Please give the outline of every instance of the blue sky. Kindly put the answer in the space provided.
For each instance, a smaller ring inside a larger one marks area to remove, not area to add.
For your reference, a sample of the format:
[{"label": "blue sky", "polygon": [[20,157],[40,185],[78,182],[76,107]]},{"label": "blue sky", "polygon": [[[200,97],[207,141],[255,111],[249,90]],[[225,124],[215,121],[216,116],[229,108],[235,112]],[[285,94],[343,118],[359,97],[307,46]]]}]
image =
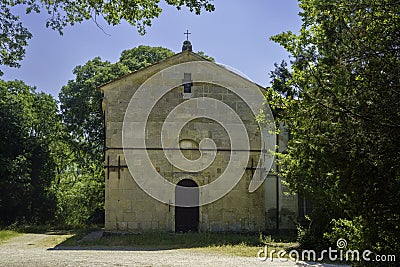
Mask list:
[{"label": "blue sky", "polygon": [[168,48],[179,53],[185,37],[184,32],[188,29],[191,33],[190,38],[194,51],[203,51],[216,59],[216,61],[230,66],[242,72],[255,82],[264,86],[269,85],[269,73],[273,68],[273,64],[284,59],[288,59],[288,55],[283,48],[269,40],[270,36],[289,30],[297,33],[300,28],[301,20],[298,15],[300,11],[297,0],[215,0],[216,11],[209,13],[204,13],[198,16],[184,9],[179,11],[175,8],[162,3],[163,12],[159,18],[153,21],[153,26],[148,28],[146,36],[140,36],[135,28],[124,22],[120,25],[112,27],[101,21],[100,22],[107,34],[100,30],[91,20],[65,29],[63,37],[53,30],[45,28],[46,14],[36,14],[26,15],[21,17],[24,24],[31,32],[33,36],[27,48],[26,58],[22,62],[22,67],[18,69],[3,67],[4,75],[1,79],[8,80],[20,79],[33,86],[37,86],[39,91],[43,91],[57,97],[61,88],[69,80],[74,78],[72,71],[75,66],[81,65],[97,56],[112,62],[118,61],[121,51],[141,45],[160,46]]}]

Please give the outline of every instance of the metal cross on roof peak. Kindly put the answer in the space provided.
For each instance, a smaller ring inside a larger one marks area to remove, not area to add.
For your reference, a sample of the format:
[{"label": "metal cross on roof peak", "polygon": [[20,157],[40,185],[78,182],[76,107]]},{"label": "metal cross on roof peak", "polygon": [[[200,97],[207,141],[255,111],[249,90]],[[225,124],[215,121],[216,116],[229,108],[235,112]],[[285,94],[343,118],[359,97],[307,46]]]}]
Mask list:
[{"label": "metal cross on roof peak", "polygon": [[186,33],[183,34],[187,35],[187,41],[189,37],[190,33],[191,34],[187,29]]}]

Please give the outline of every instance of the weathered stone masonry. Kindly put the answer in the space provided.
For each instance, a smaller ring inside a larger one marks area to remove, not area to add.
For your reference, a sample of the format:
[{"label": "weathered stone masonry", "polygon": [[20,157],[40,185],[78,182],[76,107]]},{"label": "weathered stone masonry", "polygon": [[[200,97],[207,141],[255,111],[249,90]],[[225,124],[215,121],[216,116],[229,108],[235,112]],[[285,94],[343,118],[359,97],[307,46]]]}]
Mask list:
[{"label": "weathered stone masonry", "polygon": [[[105,85],[100,88],[104,94],[103,107],[105,115],[106,149],[105,155],[106,165],[111,166],[106,172],[106,200],[105,204],[106,216],[105,226],[107,231],[118,231],[139,232],[152,230],[175,231],[175,207],[158,201],[148,195],[138,186],[127,168],[117,168],[126,165],[122,148],[122,129],[125,112],[130,100],[137,89],[152,75],[167,67],[184,62],[205,60],[188,50],[187,50],[159,63],[138,71]],[[217,201],[207,205],[199,207],[199,221],[198,230],[203,231],[214,231],[255,232],[275,227],[276,216],[276,179],[273,175],[268,178],[264,185],[252,193],[247,192],[252,175],[251,170],[247,170],[240,181],[232,191]],[[167,180],[175,184],[184,179],[191,179],[199,186],[210,183],[224,171],[230,158],[230,151],[218,151],[215,161],[204,171],[197,173],[185,173],[171,165],[166,158],[162,150],[148,150],[151,161],[158,172]],[[261,149],[258,127],[250,110],[239,97],[224,88],[209,84],[195,83],[191,88],[192,97],[206,96],[220,100],[227,104],[238,113],[246,126],[249,136],[251,149]],[[198,148],[199,141],[204,138],[212,138],[216,144],[218,148],[229,148],[230,144],[227,134],[222,126],[208,119],[195,119],[186,125],[180,134],[181,148]],[[182,85],[167,93],[157,104],[150,114],[146,130],[146,147],[161,148],[160,134],[162,125],[166,117],[173,108],[184,101]],[[280,214],[279,220],[283,229],[292,227],[297,215],[297,197],[283,195],[284,189],[279,180],[278,188],[280,203],[279,211],[285,211]],[[195,159],[199,157],[199,152],[195,150],[182,150],[187,159]],[[252,151],[248,166],[258,161],[259,153]],[[285,142],[285,136],[281,135],[280,140]]]}]

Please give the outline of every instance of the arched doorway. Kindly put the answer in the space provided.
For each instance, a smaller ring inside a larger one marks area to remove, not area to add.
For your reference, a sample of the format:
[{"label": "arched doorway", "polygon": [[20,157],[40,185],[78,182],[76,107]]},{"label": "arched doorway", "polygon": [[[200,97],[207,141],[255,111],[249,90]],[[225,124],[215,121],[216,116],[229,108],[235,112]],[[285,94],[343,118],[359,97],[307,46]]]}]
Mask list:
[{"label": "arched doorway", "polygon": [[[198,231],[199,217],[199,206],[191,207],[185,207],[175,206],[175,232],[190,232],[188,231],[196,232]],[[180,181],[177,185],[184,187],[195,187],[196,189],[191,192],[189,195],[181,189],[183,188],[176,187],[175,194],[175,203],[180,203],[184,202],[183,200],[191,199],[191,203],[199,203],[199,194],[198,185],[193,180],[185,179]]]}]

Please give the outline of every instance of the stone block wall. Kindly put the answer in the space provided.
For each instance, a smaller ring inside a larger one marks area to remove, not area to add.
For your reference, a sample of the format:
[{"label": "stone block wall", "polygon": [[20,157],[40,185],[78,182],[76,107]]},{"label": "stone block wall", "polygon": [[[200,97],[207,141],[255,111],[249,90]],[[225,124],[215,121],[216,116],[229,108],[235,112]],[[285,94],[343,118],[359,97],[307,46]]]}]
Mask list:
[{"label": "stone block wall", "polygon": [[[174,198],[167,204],[157,201],[142,190],[133,178],[126,165],[122,144],[122,132],[124,116],[131,98],[139,87],[150,77],[159,71],[176,64],[200,59],[192,53],[186,51],[160,63],[119,79],[101,88],[104,94],[103,107],[105,114],[106,136],[106,165],[111,166],[106,172],[106,201],[105,205],[106,215],[105,227],[107,231],[139,232],[156,230],[167,231],[175,231],[175,215]],[[280,229],[294,229],[297,218],[297,196],[288,194],[281,180],[271,173],[263,185],[253,193],[247,192],[253,172],[248,168],[235,187],[218,201],[199,207],[199,230],[217,232],[255,232],[275,228],[278,219]],[[169,162],[162,150],[146,150],[155,169],[165,180],[175,184],[184,179],[191,179],[199,186],[208,184],[216,180],[225,170],[230,159],[230,145],[229,137],[225,129],[215,121],[205,118],[196,118],[185,125],[180,132],[180,147],[188,150],[182,150],[183,156],[194,161],[200,156],[199,143],[203,138],[211,138],[219,149],[213,162],[207,169],[197,173],[191,173],[180,170]],[[260,133],[251,111],[239,96],[218,85],[194,82],[190,94],[183,94],[183,86],[178,86],[164,95],[156,104],[150,113],[146,128],[146,148],[161,148],[161,129],[168,114],[178,105],[193,98],[208,97],[220,100],[232,108],[244,123],[249,136],[250,150],[261,150]],[[285,150],[288,139],[288,132],[282,127],[278,140],[280,153]],[[251,152],[247,166],[257,165],[260,152]],[[144,171],[140,164],[134,167]],[[141,112],[140,106],[135,108],[136,112]],[[160,80],[160,86],[165,84],[165,80]],[[279,208],[279,219],[275,217]],[[275,185],[278,178],[278,187]],[[218,80],[217,76],[213,79]]]},{"label": "stone block wall", "polygon": [[[175,206],[162,203],[147,195],[137,184],[127,168],[117,168],[118,164],[122,166],[126,165],[122,149],[122,128],[125,112],[132,96],[142,83],[154,73],[168,66],[182,62],[196,60],[191,53],[182,53],[180,57],[176,57],[144,70],[125,77],[103,87],[106,131],[106,156],[106,163],[113,167],[106,171],[106,219],[105,226],[107,231],[117,231],[140,232],[152,230],[175,231]],[[251,170],[246,170],[241,180],[230,192],[220,199],[212,203],[200,207],[199,231],[223,231],[246,232],[250,231],[255,232],[265,229],[265,214],[264,187],[260,187],[257,191],[249,194],[248,189],[252,174]],[[192,179],[199,186],[207,184],[215,180],[225,169],[230,158],[230,151],[218,151],[214,162],[204,171],[197,173],[186,173],[173,166],[167,159],[162,150],[148,150],[149,157],[156,170],[168,181],[176,184],[183,179]],[[188,99],[201,96],[214,98],[222,101],[227,104],[238,113],[246,126],[249,136],[251,149],[261,149],[258,126],[250,110],[239,97],[228,90],[214,85],[198,83],[193,85],[191,95]],[[196,119],[187,123],[180,133],[181,147],[196,148],[200,140],[204,138],[212,138],[218,147],[229,149],[230,145],[229,138],[223,127],[214,121],[207,119]],[[179,86],[168,93],[157,103],[150,114],[146,130],[146,147],[161,148],[161,128],[166,117],[173,108],[187,99],[183,94],[183,87]],[[182,154],[189,159],[195,159],[199,157],[200,153],[194,150],[184,150]],[[260,153],[252,152],[248,166],[250,166],[251,158],[257,164]]]}]

